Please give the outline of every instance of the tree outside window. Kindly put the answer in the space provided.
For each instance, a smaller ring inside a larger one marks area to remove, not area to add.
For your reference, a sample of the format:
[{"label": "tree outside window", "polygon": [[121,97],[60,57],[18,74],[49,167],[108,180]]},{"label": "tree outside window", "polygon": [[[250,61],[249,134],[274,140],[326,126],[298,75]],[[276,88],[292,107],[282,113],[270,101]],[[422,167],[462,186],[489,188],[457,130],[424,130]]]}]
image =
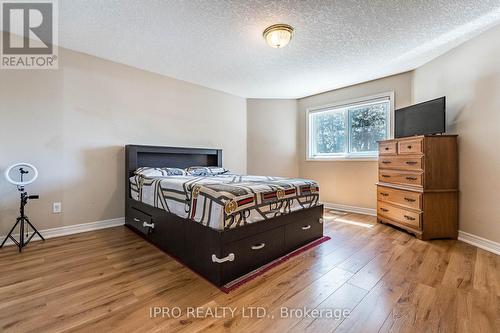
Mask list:
[{"label": "tree outside window", "polygon": [[389,97],[374,101],[360,102],[355,104],[347,105],[317,110],[319,111],[308,112],[309,122],[309,135],[308,139],[310,159],[337,158],[376,157],[378,149],[378,141],[387,139],[389,135],[390,110],[391,106]]}]

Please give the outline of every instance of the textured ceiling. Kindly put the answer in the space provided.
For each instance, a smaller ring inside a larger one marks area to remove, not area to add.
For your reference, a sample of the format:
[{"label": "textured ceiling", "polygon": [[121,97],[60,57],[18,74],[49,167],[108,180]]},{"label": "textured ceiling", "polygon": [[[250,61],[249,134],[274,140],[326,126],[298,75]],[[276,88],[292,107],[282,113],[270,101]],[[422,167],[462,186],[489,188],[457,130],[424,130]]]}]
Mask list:
[{"label": "textured ceiling", "polygon": [[[239,1],[205,0],[165,1],[143,0],[60,0],[60,46],[245,97],[260,98],[297,98],[414,69],[464,41],[500,22],[500,0],[361,0],[341,1],[299,0],[277,1],[267,0]],[[296,27],[295,37],[285,49],[273,49],[267,46],[261,32],[268,26],[276,23],[286,23]]]}]

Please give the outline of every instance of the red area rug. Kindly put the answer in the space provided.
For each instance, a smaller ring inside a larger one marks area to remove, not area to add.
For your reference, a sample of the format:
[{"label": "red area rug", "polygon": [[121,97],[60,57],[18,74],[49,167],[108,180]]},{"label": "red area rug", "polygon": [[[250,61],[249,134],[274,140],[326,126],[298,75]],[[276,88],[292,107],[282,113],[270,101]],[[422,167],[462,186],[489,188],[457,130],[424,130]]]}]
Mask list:
[{"label": "red area rug", "polygon": [[321,244],[331,239],[329,236],[324,236],[318,239],[303,246],[259,268],[229,283],[219,288],[219,289],[225,293],[228,293],[238,288],[275,267],[281,264],[291,258],[296,256]]}]

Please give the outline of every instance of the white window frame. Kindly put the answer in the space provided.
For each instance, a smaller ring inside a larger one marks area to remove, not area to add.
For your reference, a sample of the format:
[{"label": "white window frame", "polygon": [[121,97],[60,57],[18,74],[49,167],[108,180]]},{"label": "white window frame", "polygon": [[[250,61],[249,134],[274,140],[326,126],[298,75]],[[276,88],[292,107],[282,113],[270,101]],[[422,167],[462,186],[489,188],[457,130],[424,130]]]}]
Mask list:
[{"label": "white window frame", "polygon": [[[348,100],[336,103],[329,104],[306,109],[306,161],[369,161],[378,160],[378,153],[364,153],[346,154],[342,153],[336,154],[332,154],[321,156],[311,156],[312,150],[311,130],[310,115],[315,113],[324,112],[332,109],[336,109],[344,107],[352,107],[374,102],[378,100],[389,99],[389,104],[390,108],[388,114],[387,131],[389,134],[387,139],[391,139],[394,138],[394,92],[390,91],[374,95]],[[346,132],[346,143],[349,147],[349,129]],[[348,119],[346,119],[346,124],[348,124]],[[348,113],[346,113],[346,117],[348,118]]]}]

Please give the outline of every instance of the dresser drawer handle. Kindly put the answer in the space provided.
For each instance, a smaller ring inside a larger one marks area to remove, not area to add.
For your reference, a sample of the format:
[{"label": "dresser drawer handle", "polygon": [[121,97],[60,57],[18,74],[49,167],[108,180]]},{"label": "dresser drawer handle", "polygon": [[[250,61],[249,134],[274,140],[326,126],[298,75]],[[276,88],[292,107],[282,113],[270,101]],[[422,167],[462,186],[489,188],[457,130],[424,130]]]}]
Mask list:
[{"label": "dresser drawer handle", "polygon": [[405,197],[404,200],[410,202],[414,202],[417,200],[415,199]]},{"label": "dresser drawer handle", "polygon": [[235,256],[234,253],[230,253],[229,255],[223,258],[218,258],[214,253],[212,256],[212,261],[216,263],[223,263],[229,261],[233,261],[235,260]]},{"label": "dresser drawer handle", "polygon": [[415,177],[406,177],[407,180],[414,181],[418,179]]},{"label": "dresser drawer handle", "polygon": [[418,163],[414,161],[406,161],[406,164],[411,165],[415,165]]},{"label": "dresser drawer handle", "polygon": [[381,176],[384,178],[389,178],[392,176],[383,174]]},{"label": "dresser drawer handle", "polygon": [[151,223],[143,222],[143,227],[148,227],[154,229],[155,226],[154,223]]},{"label": "dresser drawer handle", "polygon": [[389,151],[389,147],[385,147],[386,152],[388,149]]},{"label": "dresser drawer handle", "polygon": [[137,218],[133,218],[133,219],[135,222],[139,222],[141,221]]},{"label": "dresser drawer handle", "polygon": [[302,230],[307,230],[311,228],[311,225],[305,225],[307,226],[302,226]]},{"label": "dresser drawer handle", "polygon": [[408,220],[413,221],[416,219],[412,217],[407,215],[404,215],[404,217]]},{"label": "dresser drawer handle", "polygon": [[388,193],[380,192],[380,196],[381,195],[385,197],[389,196],[389,194]]},{"label": "dresser drawer handle", "polygon": [[251,247],[252,250],[258,250],[264,248],[266,244],[264,243],[260,243],[260,244],[252,246]]},{"label": "dresser drawer handle", "polygon": [[381,163],[386,164],[390,164],[393,162],[389,161],[383,161]]},{"label": "dresser drawer handle", "polygon": [[408,149],[412,149],[412,146],[410,145],[407,146]]},{"label": "dresser drawer handle", "polygon": [[385,208],[380,208],[380,210],[384,212],[388,212],[389,210]]}]

